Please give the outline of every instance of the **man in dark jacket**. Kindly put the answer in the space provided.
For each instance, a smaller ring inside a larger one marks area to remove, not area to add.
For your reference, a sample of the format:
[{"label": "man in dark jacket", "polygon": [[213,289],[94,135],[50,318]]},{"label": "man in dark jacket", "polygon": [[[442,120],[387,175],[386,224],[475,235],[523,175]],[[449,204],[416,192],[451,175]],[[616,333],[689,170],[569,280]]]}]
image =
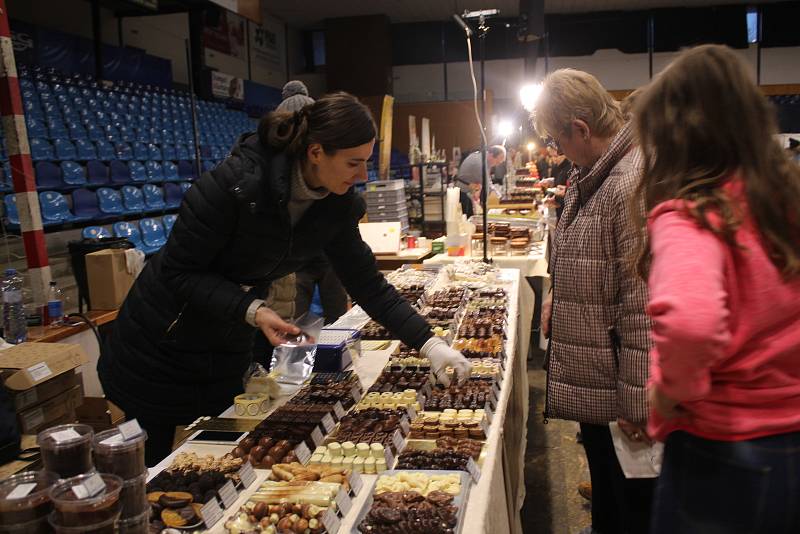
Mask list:
[{"label": "man in dark jacket", "polygon": [[[234,396],[243,391],[243,375],[250,364],[254,330],[259,327],[275,345],[294,328],[263,305],[271,282],[300,268],[313,258],[325,253],[351,296],[374,318],[400,339],[429,357],[436,376],[445,377],[445,367],[454,366],[462,379],[469,373],[469,362],[438,338],[432,338],[429,326],[379,273],[374,256],[359,234],[358,225],[366,205],[352,189],[349,177],[340,177],[338,171],[349,166],[349,160],[334,169],[321,169],[337,153],[358,152],[363,162],[349,169],[354,181],[366,179],[365,163],[374,142],[374,129],[353,150],[330,144],[324,129],[348,122],[336,113],[370,113],[350,95],[340,94],[319,99],[310,110],[293,114],[272,114],[263,120],[258,134],[244,134],[223,163],[204,175],[188,190],[167,244],[148,263],[131,290],[102,349],[98,370],[106,395],[148,431],[147,460],[151,466],[170,452],[175,425],[188,424],[201,415],[217,415],[232,404]],[[305,172],[323,178],[336,188],[314,188]],[[306,152],[320,161],[312,165]]]}]

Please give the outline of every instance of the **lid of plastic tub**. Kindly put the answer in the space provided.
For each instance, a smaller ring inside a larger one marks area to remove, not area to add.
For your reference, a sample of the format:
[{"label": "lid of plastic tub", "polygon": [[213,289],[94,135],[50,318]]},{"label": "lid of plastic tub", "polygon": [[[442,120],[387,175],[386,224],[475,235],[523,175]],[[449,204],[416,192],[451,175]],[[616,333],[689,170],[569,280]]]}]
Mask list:
[{"label": "lid of plastic tub", "polygon": [[63,446],[71,446],[84,441],[90,441],[94,435],[94,431],[90,426],[83,424],[66,424],[49,428],[40,432],[37,436],[37,445],[42,446],[53,447],[57,448]]}]

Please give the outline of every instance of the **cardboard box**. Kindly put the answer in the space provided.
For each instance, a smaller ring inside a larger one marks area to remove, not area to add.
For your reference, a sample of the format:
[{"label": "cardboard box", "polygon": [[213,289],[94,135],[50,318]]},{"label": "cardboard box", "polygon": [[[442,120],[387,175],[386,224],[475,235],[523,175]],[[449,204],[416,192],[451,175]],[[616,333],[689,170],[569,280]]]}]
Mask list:
[{"label": "cardboard box", "polygon": [[18,414],[18,420],[20,424],[20,429],[23,433],[30,434],[34,434],[46,428],[53,426],[65,418],[75,419],[75,411],[83,402],[83,391],[82,386],[80,384],[55,397],[36,406],[23,411]]},{"label": "cardboard box", "polygon": [[107,249],[85,255],[85,259],[91,307],[92,310],[114,310],[120,307],[127,295],[134,281],[135,277],[127,271],[125,249]]},{"label": "cardboard box", "polygon": [[97,432],[113,428],[125,421],[125,415],[123,411],[113,403],[104,398],[94,397],[85,397],[83,403],[76,411],[77,417],[79,422],[91,426]]},{"label": "cardboard box", "polygon": [[56,343],[32,343],[26,342],[0,352],[0,367],[3,371],[5,386],[14,392],[22,392],[75,369],[88,361],[88,357],[79,345]]},{"label": "cardboard box", "polygon": [[13,400],[16,413],[22,411],[54,397],[71,389],[76,386],[81,385],[81,375],[77,373],[73,369],[43,382],[38,385],[24,391],[18,392],[10,390]]}]

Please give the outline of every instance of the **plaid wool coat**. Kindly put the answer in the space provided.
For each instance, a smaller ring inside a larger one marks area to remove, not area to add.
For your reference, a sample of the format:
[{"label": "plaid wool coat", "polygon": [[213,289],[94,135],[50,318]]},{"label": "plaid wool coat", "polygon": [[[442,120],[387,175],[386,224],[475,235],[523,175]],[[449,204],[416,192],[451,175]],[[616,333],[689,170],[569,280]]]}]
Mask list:
[{"label": "plaid wool coat", "polygon": [[553,306],[550,343],[546,365],[548,376],[545,416],[595,424],[605,424],[619,417],[642,424],[647,418],[646,384],[648,372],[649,334],[650,323],[645,311],[647,300],[647,282],[629,272],[626,262],[636,241],[629,201],[641,176],[642,160],[640,151],[633,144],[630,124],[618,132],[605,154],[589,169],[576,169],[571,177],[571,185],[566,194],[564,210],[557,226],[550,261],[550,271],[553,283]]}]

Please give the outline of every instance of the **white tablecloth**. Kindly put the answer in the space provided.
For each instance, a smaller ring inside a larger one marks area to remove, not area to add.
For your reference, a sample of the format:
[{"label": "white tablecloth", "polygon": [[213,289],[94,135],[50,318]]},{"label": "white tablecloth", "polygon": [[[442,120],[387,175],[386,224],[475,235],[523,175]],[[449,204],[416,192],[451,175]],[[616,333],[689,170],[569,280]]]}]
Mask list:
[{"label": "white tablecloth", "polygon": [[[462,533],[470,534],[485,533],[489,534],[522,533],[519,511],[524,500],[524,457],[528,410],[528,390],[526,360],[530,333],[528,328],[519,329],[517,324],[530,325],[532,306],[522,306],[524,301],[532,301],[533,292],[527,283],[522,283],[519,270],[503,269],[500,277],[508,283],[509,301],[509,324],[506,348],[507,359],[502,388],[486,445],[487,449],[479,482],[470,489]],[[353,367],[365,389],[369,388],[382,371],[398,343],[394,341],[388,349],[379,351],[366,351],[354,361]],[[175,455],[182,451],[219,456],[231,451],[231,445],[199,444],[188,442],[180,447],[150,471],[149,480],[170,465]],[[340,534],[352,532],[359,512],[368,498],[377,475],[363,475],[365,489],[353,499],[353,509],[342,521]],[[266,471],[256,470],[259,475],[256,484],[242,493],[234,506],[226,511],[222,520],[208,532],[224,534],[224,522],[238,510],[266,476]],[[274,401],[273,410],[289,400],[289,396]],[[235,417],[232,407],[222,413],[221,417]]]}]

